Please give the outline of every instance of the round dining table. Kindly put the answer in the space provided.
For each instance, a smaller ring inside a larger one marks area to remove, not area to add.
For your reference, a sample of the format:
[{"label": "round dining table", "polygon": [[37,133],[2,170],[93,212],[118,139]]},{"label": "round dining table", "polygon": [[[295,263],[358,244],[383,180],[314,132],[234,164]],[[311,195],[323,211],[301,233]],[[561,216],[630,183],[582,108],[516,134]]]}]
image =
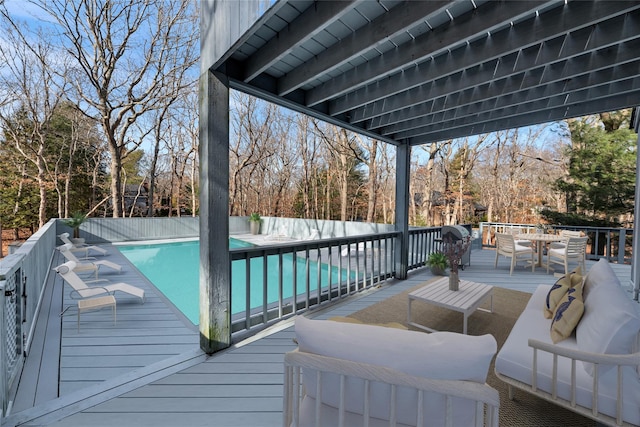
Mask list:
[{"label": "round dining table", "polygon": [[534,233],[521,233],[514,236],[518,240],[528,240],[536,243],[537,257],[537,261],[536,266],[542,266],[542,260],[543,244],[546,246],[547,243],[553,242],[557,242],[565,240],[565,237],[556,234]]}]

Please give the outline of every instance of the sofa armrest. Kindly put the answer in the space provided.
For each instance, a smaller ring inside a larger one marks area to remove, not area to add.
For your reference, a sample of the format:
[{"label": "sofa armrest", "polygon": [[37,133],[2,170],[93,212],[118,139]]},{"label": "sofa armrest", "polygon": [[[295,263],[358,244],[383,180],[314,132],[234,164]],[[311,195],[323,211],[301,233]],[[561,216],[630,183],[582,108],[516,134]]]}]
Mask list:
[{"label": "sofa armrest", "polygon": [[544,351],[553,354],[552,388],[551,399],[557,399],[557,388],[558,380],[557,376],[558,362],[558,357],[565,357],[571,359],[571,399],[570,403],[571,407],[576,407],[576,362],[580,361],[594,364],[594,370],[592,390],[592,403],[591,408],[594,416],[598,416],[598,385],[599,379],[598,364],[614,365],[617,369],[617,380],[616,384],[617,392],[616,420],[619,425],[622,421],[622,400],[623,381],[622,368],[625,366],[632,366],[637,369],[640,365],[640,352],[629,354],[611,354],[593,353],[564,347],[548,343],[533,339],[529,339],[528,344],[534,351],[533,358],[532,381],[531,385],[534,392],[537,391],[537,355],[538,351]]},{"label": "sofa armrest", "polygon": [[614,354],[594,353],[568,348],[545,342],[533,339],[528,339],[529,347],[572,359],[591,363],[627,366],[635,366],[640,365],[640,352],[628,354]]},{"label": "sofa armrest", "polygon": [[[423,401],[425,392],[434,392],[446,397],[446,417],[450,418],[454,412],[453,398],[461,398],[476,402],[476,426],[498,426],[499,393],[488,385],[471,381],[431,379],[410,375],[390,368],[308,353],[295,350],[285,354],[283,426],[298,426],[300,422],[300,412],[301,402],[305,395],[301,372],[306,369],[316,371],[318,376],[317,387],[321,384],[320,378],[324,373],[337,374],[339,378],[334,392],[340,396],[339,419],[344,420],[346,402],[345,383],[347,378],[356,378],[371,382],[378,382],[392,385],[392,391],[389,403],[391,417],[395,426],[396,406],[396,391],[398,386],[416,390],[419,402]],[[416,409],[417,415],[417,425],[425,425],[431,414],[423,414],[423,406],[419,405]],[[370,420],[368,394],[368,387],[366,393],[363,389],[365,406],[362,416],[365,420]],[[318,422],[322,405],[321,399],[316,399],[316,422]],[[321,396],[320,390],[316,390],[316,396]]]}]

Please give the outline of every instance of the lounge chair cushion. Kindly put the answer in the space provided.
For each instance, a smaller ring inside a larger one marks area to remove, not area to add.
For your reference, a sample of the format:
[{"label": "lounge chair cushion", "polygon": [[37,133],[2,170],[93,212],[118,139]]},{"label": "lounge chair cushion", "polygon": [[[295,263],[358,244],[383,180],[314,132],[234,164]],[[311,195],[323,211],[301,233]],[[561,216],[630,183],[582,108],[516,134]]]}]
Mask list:
[{"label": "lounge chair cushion", "polygon": [[[596,353],[619,354],[627,354],[633,352],[637,344],[637,339],[640,332],[640,306],[632,301],[621,286],[610,279],[593,286],[585,300],[584,314],[576,330],[577,345],[580,350]],[[584,362],[584,369],[593,376],[593,364]],[[600,365],[599,370],[601,374],[609,370],[612,366]]]},{"label": "lounge chair cushion", "polygon": [[[447,332],[426,333],[362,324],[354,324],[320,320],[312,320],[299,316],[295,322],[296,335],[300,351],[395,369],[408,374],[425,378],[485,382],[490,362],[497,349],[496,339],[492,335],[471,336]],[[392,392],[388,384],[372,383],[370,400],[371,416],[382,420],[389,419],[389,397]],[[415,424],[417,394],[414,390],[399,388],[397,399],[398,423]],[[358,414],[363,414],[363,380],[349,377],[346,382],[346,410]],[[339,377],[334,374],[323,374],[321,402],[335,408],[339,406]],[[316,399],[317,376],[315,371],[307,369],[302,373],[307,398]],[[460,420],[468,420],[474,413],[473,401],[466,401],[455,407]],[[429,413],[444,406],[444,396],[425,396],[425,404],[432,407]]]}]

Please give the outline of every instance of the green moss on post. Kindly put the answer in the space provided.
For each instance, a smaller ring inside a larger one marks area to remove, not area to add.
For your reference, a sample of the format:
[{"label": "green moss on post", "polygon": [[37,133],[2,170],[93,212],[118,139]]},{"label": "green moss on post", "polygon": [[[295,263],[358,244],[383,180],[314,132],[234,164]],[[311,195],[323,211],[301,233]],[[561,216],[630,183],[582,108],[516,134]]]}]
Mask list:
[{"label": "green moss on post", "polygon": [[203,351],[208,354],[212,354],[223,349],[227,348],[230,344],[225,340],[229,333],[223,328],[218,328],[212,327],[208,329],[209,337],[205,336],[201,331],[200,336],[200,346]]}]

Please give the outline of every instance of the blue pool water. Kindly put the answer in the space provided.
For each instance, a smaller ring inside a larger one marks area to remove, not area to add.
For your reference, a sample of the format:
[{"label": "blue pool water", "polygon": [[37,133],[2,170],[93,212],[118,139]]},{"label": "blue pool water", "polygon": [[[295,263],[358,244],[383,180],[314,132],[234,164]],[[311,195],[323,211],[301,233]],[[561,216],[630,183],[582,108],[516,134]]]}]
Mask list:
[{"label": "blue pool water", "polygon": [[[195,324],[199,324],[199,241],[119,246],[119,250],[191,321]],[[232,293],[231,298],[232,314],[244,313],[246,306],[246,273],[245,260],[232,262]],[[250,308],[262,308],[264,296],[263,275],[263,263],[262,258],[251,259],[250,276],[251,274]],[[267,303],[278,302],[278,257],[274,255],[267,258]],[[293,297],[293,261],[292,254],[283,255],[283,299]],[[298,257],[296,261],[297,277],[297,293],[306,292],[304,285],[306,277],[306,261]],[[309,277],[311,290],[317,290],[317,263],[311,262],[309,266]],[[337,267],[332,267],[331,282],[336,284],[339,279],[345,280],[347,276],[345,269],[340,275]],[[328,265],[321,263],[321,287],[327,286],[328,276]],[[254,246],[252,244],[236,239],[230,238],[230,248]]]}]

